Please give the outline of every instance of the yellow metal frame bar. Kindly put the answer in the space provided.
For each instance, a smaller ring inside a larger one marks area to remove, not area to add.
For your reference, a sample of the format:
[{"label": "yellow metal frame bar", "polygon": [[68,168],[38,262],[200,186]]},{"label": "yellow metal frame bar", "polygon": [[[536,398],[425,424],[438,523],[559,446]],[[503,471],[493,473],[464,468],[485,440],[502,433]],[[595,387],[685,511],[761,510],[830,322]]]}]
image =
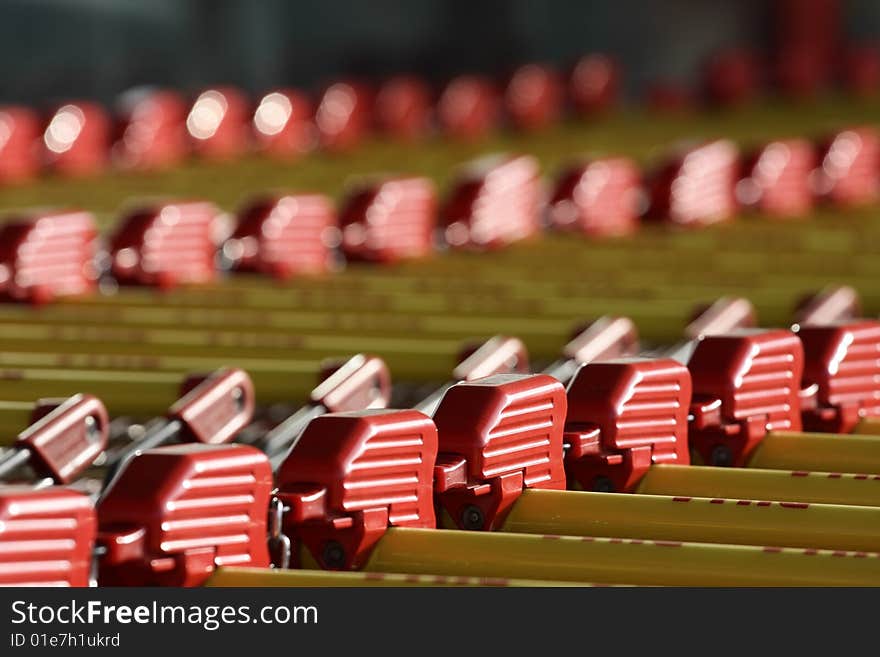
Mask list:
[{"label": "yellow metal frame bar", "polygon": [[364,570],[370,572],[382,572],[583,582],[682,586],[880,586],[880,557],[876,554],[823,550],[706,544],[635,539],[603,538],[399,528],[391,528],[375,545]]},{"label": "yellow metal frame bar", "polygon": [[693,497],[540,490],[527,490],[516,500],[500,531],[518,533],[581,536],[790,547],[874,552],[880,550],[880,507],[848,506]]},{"label": "yellow metal frame bar", "polygon": [[703,466],[684,466],[663,464],[652,466],[640,482],[636,492],[651,495],[686,496],[712,498],[726,498],[742,500],[762,500],[862,506],[880,506],[880,487],[877,476],[872,475],[776,470],[766,470],[754,468],[726,468]]}]

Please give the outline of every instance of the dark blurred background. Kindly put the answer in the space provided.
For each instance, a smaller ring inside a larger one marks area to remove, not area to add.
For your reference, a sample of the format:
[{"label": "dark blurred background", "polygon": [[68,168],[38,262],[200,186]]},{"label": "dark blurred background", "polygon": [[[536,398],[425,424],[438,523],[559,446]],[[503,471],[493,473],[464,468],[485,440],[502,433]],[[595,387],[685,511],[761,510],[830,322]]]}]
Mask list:
[{"label": "dark blurred background", "polygon": [[[0,101],[38,103],[74,96],[110,101],[118,92],[139,84],[167,85],[190,91],[209,84],[234,83],[254,93],[281,84],[311,88],[337,75],[356,74],[374,77],[401,71],[420,73],[437,82],[457,72],[472,71],[502,74],[514,64],[534,60],[564,64],[586,51],[613,53],[623,66],[627,94],[640,92],[648,80],[683,84],[694,77],[705,57],[721,47],[744,46],[770,53],[793,27],[785,25],[792,0],[326,0],[1,0],[0,9]],[[875,0],[793,0],[815,6],[815,23],[825,28],[828,40],[865,41],[880,33],[880,3]]]}]

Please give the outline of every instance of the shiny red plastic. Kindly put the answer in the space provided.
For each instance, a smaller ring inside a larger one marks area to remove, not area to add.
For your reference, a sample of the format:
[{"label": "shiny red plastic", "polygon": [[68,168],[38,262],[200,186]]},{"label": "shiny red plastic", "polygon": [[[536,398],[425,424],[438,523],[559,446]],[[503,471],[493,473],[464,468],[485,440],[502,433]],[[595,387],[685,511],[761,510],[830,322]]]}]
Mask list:
[{"label": "shiny red plastic", "polygon": [[189,154],[186,124],[188,107],[183,97],[172,90],[141,90],[135,89],[123,95],[120,101],[118,137],[113,147],[114,161],[123,168],[152,170],[167,168],[181,163]]},{"label": "shiny red plastic", "polygon": [[442,214],[445,241],[453,248],[494,249],[535,235],[540,227],[540,213],[543,200],[543,189],[537,160],[530,156],[492,156],[475,161],[466,167],[453,185]]},{"label": "shiny red plastic", "polygon": [[372,122],[371,109],[373,102],[373,93],[365,84],[352,81],[340,81],[329,86],[322,94],[315,115],[315,119],[321,147],[331,151],[344,151],[361,143],[369,131]]},{"label": "shiny red plastic", "polygon": [[741,297],[721,297],[711,304],[698,306],[689,321],[683,332],[688,339],[695,339],[708,335],[724,333],[743,328],[754,328],[757,324],[757,316],[754,306],[748,299]]},{"label": "shiny red plastic", "polygon": [[23,218],[12,218],[0,227],[0,296],[11,300],[35,303],[46,303],[58,297],[89,294],[95,291],[97,274],[94,260],[98,234],[92,213],[77,210],[38,212]]},{"label": "shiny red plastic", "polygon": [[357,569],[365,563],[371,549],[390,526],[432,528],[436,524],[432,495],[432,478],[437,449],[437,429],[430,418],[414,410],[374,410],[356,412],[327,414],[314,419],[305,430],[293,451],[277,472],[278,499],[288,508],[282,522],[284,533],[295,542],[294,556],[306,549],[321,567],[329,569]]},{"label": "shiny red plastic", "polygon": [[184,201],[167,203],[134,210],[122,218],[110,241],[113,275],[122,283],[170,288],[180,284],[211,282],[216,278],[216,248],[214,231],[220,212],[212,203],[201,201]]},{"label": "shiny red plastic", "polygon": [[524,65],[515,71],[508,82],[504,94],[504,106],[507,116],[514,127],[521,130],[530,131],[543,128],[557,121],[562,113],[565,93],[563,80],[559,74],[550,67],[533,63]]},{"label": "shiny red plastic", "polygon": [[526,346],[519,338],[497,335],[482,343],[472,347],[468,346],[460,355],[459,363],[453,371],[453,379],[457,381],[472,381],[497,374],[508,373],[529,373],[529,359]]},{"label": "shiny red plastic", "polygon": [[817,292],[806,296],[798,301],[794,312],[793,321],[800,326],[805,326],[813,324],[822,325],[844,320],[852,320],[861,316],[861,302],[857,291],[849,286],[829,286]]},{"label": "shiny red plastic", "polygon": [[549,216],[551,224],[557,229],[580,232],[591,237],[613,237],[629,235],[637,232],[642,209],[641,174],[637,164],[628,158],[619,157],[593,160],[570,167],[560,175],[550,199]]},{"label": "shiny red plastic", "polygon": [[[454,525],[462,529],[481,530],[498,529],[522,490],[528,488],[564,490],[566,483],[563,462],[563,433],[567,404],[564,386],[554,378],[543,374],[500,374],[460,384],[450,387],[433,416],[439,436],[435,491],[438,504]],[[464,481],[458,476],[464,460]]]},{"label": "shiny red plastic", "polygon": [[186,128],[190,138],[193,150],[198,156],[210,160],[223,161],[236,158],[247,152],[251,145],[251,132],[249,124],[252,116],[249,100],[243,91],[232,87],[218,87],[203,91],[192,104],[186,119]]},{"label": "shiny red plastic", "polygon": [[617,100],[620,83],[620,70],[616,62],[609,56],[602,54],[595,53],[582,56],[572,69],[568,81],[568,96],[577,113],[586,116],[590,116],[607,111],[613,107]]},{"label": "shiny red plastic", "polygon": [[754,53],[740,49],[729,49],[717,53],[710,58],[706,65],[703,78],[704,84],[704,91],[709,101],[722,107],[739,106],[754,100],[758,93],[760,84],[759,63]]},{"label": "shiny red plastic", "polygon": [[805,359],[802,387],[817,385],[817,408],[805,409],[802,415],[804,430],[834,433],[849,433],[863,417],[880,417],[880,321],[872,320],[841,321],[826,326],[812,325],[802,327],[798,334],[803,344]]},{"label": "shiny red plastic", "polygon": [[577,363],[586,363],[601,359],[606,360],[637,355],[640,347],[638,331],[636,325],[630,318],[624,317],[604,316],[585,326],[578,327],[574,332],[571,339],[564,347],[562,352],[564,357]]},{"label": "shiny red plastic", "polygon": [[268,567],[267,510],[273,485],[271,468],[266,456],[257,449],[242,445],[185,444],[147,450],[132,459],[98,505],[99,528],[97,544],[107,551],[99,560],[98,584],[104,586],[197,586],[203,583],[218,566]]},{"label": "shiny red plastic", "polygon": [[722,335],[705,336],[698,344],[688,364],[692,376],[694,393],[689,438],[694,457],[707,464],[741,466],[746,464],[752,451],[770,430],[800,431],[802,427],[799,398],[804,362],[803,346],[797,336],[787,330],[741,330]]},{"label": "shiny red plastic", "polygon": [[302,92],[292,89],[278,89],[263,96],[254,112],[252,122],[257,148],[266,154],[284,159],[295,158],[315,148],[317,137],[313,118],[314,110],[311,100]]},{"label": "shiny red plastic", "polygon": [[385,408],[391,399],[391,375],[386,363],[379,357],[363,354],[358,354],[341,363],[333,362],[326,365],[319,384],[310,395],[310,403],[322,405],[330,412],[341,412]]},{"label": "shiny red plastic", "polygon": [[820,145],[819,167],[817,171],[815,192],[824,200],[834,205],[848,207],[876,202],[880,194],[880,135],[875,129],[867,127],[858,127],[837,133]]},{"label": "shiny red plastic", "polygon": [[110,117],[102,106],[92,102],[76,101],[59,107],[50,118],[43,135],[43,152],[46,163],[59,174],[72,177],[93,175],[102,171],[106,166],[109,160],[112,132]]},{"label": "shiny red plastic", "polygon": [[347,257],[356,260],[391,262],[428,256],[433,250],[434,232],[437,220],[437,195],[435,185],[430,179],[418,177],[402,177],[388,179],[356,188],[347,198],[340,212],[340,224],[342,232],[342,249]]},{"label": "shiny red plastic", "polygon": [[223,368],[198,381],[197,385],[189,385],[197,382],[192,379],[184,382],[183,388],[186,392],[169,410],[167,416],[170,420],[176,420],[184,424],[186,437],[189,441],[210,444],[217,444],[229,442],[251,421],[255,406],[255,396],[253,383],[246,372],[237,368]]},{"label": "shiny red plastic", "polygon": [[106,408],[100,400],[90,395],[78,394],[60,402],[45,400],[39,401],[32,419],[32,424],[19,434],[13,448],[26,449],[30,452],[29,466],[41,477],[49,477],[59,484],[68,484],[82,474],[106,448],[109,430],[109,418]]},{"label": "shiny red plastic", "polygon": [[690,462],[687,443],[687,420],[692,388],[688,369],[674,360],[633,358],[586,364],[580,369],[568,387],[568,411],[566,433],[586,437],[598,430],[600,443],[595,450],[569,450],[564,460],[570,488],[619,492],[632,492],[653,463],[669,463],[686,465]]},{"label": "shiny red plastic", "polygon": [[414,76],[396,76],[386,81],[379,87],[374,104],[374,117],[378,130],[384,134],[407,141],[416,140],[426,135],[430,128],[432,108],[432,93],[428,84],[423,80]]},{"label": "shiny red plastic", "polygon": [[731,219],[737,211],[735,191],[740,166],[737,148],[731,141],[717,140],[674,154],[650,176],[649,184],[651,199],[649,218],[668,221],[676,225],[699,227]]},{"label": "shiny red plastic", "polygon": [[236,270],[260,272],[284,280],[297,276],[321,274],[330,271],[335,261],[331,247],[338,233],[336,212],[331,199],[319,194],[298,194],[294,195],[271,195],[258,198],[247,204],[239,214],[237,226],[230,239],[224,244],[223,251]]},{"label": "shiny red plastic", "polygon": [[38,144],[41,137],[41,125],[39,117],[33,110],[20,106],[0,106],[0,185],[24,182],[37,176],[41,167]]},{"label": "shiny red plastic", "polygon": [[813,206],[812,175],[817,163],[817,155],[814,145],[807,140],[792,139],[767,143],[744,157],[741,177],[737,185],[737,199],[743,207],[756,210],[770,217],[798,217],[809,213]]},{"label": "shiny red plastic", "polygon": [[24,486],[0,486],[0,586],[85,587],[89,585],[93,549],[97,524],[93,506],[88,496],[62,487],[36,489]]},{"label": "shiny red plastic", "polygon": [[441,130],[451,137],[467,140],[475,140],[483,138],[498,128],[500,122],[502,107],[501,94],[490,80],[477,75],[464,75],[452,79],[443,90],[437,105],[437,117]]}]

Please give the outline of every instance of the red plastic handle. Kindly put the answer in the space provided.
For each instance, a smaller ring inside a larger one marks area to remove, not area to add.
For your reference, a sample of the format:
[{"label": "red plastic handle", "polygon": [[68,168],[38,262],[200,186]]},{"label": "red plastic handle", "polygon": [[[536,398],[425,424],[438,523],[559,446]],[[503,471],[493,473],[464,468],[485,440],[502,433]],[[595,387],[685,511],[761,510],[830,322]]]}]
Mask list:
[{"label": "red plastic handle", "polygon": [[27,449],[31,452],[30,465],[41,476],[50,477],[58,483],[67,484],[75,479],[90,466],[107,445],[109,426],[108,412],[100,400],[90,395],[77,394],[57,405],[52,401],[39,401],[34,413],[34,422],[18,436],[16,447]]},{"label": "red plastic handle", "polygon": [[[740,330],[720,335],[709,335],[700,340],[687,365],[692,377],[694,398],[700,404],[720,402],[717,412],[695,414],[688,437],[691,450],[706,464],[744,466],[754,449],[770,430],[801,431],[800,399],[804,359],[804,349],[798,337],[786,330]],[[720,423],[711,425],[720,416]]]},{"label": "red plastic handle", "polygon": [[89,213],[77,210],[34,213],[22,218],[14,218],[0,227],[0,295],[16,300],[38,304],[48,302],[57,297],[91,294],[97,285],[94,258],[97,233],[94,217]]},{"label": "red plastic handle", "polygon": [[756,326],[756,312],[751,302],[747,299],[740,297],[722,297],[707,306],[698,307],[684,331],[684,335],[690,339],[697,339],[703,336],[726,333],[741,328],[751,328]]},{"label": "red plastic handle", "polygon": [[96,515],[91,500],[84,494],[60,487],[35,489],[29,486],[0,486],[0,551],[2,566],[0,570],[0,586],[88,586],[96,527]]},{"label": "red plastic handle", "polygon": [[282,521],[284,533],[295,542],[294,558],[302,557],[303,547],[321,567],[332,569],[358,568],[364,564],[372,547],[390,526],[429,528],[436,526],[432,479],[437,452],[437,428],[430,418],[416,410],[370,410],[357,412],[325,414],[311,421],[291,454],[276,472],[277,497],[288,510]]},{"label": "red plastic handle", "polygon": [[453,372],[453,378],[458,381],[471,381],[496,374],[507,373],[529,373],[529,362],[527,349],[524,343],[518,338],[498,335],[491,338],[473,349],[466,349],[461,360]]},{"label": "red plastic handle", "polygon": [[639,341],[637,328],[632,320],[626,317],[601,317],[580,330],[563,349],[563,356],[578,363],[588,363],[596,360],[614,358],[635,355],[639,349]]},{"label": "red plastic handle", "polygon": [[[569,486],[590,490],[629,492],[633,490],[652,463],[689,464],[687,420],[692,394],[691,378],[685,366],[671,359],[652,359],[628,358],[588,364],[583,366],[568,387],[568,409],[566,427],[570,448],[564,459]],[[591,434],[598,428],[598,437]]]},{"label": "red plastic handle", "polygon": [[794,312],[794,321],[801,326],[814,325],[824,325],[843,320],[853,320],[861,315],[861,304],[859,296],[856,290],[849,286],[831,286],[808,296],[799,301]]},{"label": "red plastic handle", "polygon": [[310,398],[313,403],[322,405],[330,412],[341,412],[385,408],[390,401],[391,393],[391,376],[388,367],[381,358],[369,355],[357,354],[342,364],[331,368],[328,376],[312,391]]},{"label": "red plastic handle", "polygon": [[880,417],[880,320],[858,320],[853,321],[839,321],[825,325],[806,325],[801,327],[798,333],[804,349],[804,368],[802,386],[800,393],[800,409],[805,430],[832,433],[850,433],[863,417]]},{"label": "red plastic handle", "polygon": [[267,510],[273,485],[271,467],[265,454],[248,445],[227,445],[182,444],[147,450],[133,458],[98,505],[99,530],[97,543],[107,551],[99,562],[98,583],[103,586],[193,586],[202,584],[215,567],[230,564],[266,568],[269,564],[267,538]]},{"label": "red plastic handle", "polygon": [[245,371],[236,368],[220,369],[191,388],[194,378],[187,379],[182,388],[189,391],[169,409],[168,415],[169,419],[181,422],[189,433],[191,441],[209,444],[219,444],[231,441],[235,435],[251,422],[255,406],[255,396],[253,383]]},{"label": "red plastic handle", "polygon": [[448,390],[433,417],[439,433],[438,481],[435,485],[436,500],[455,525],[464,529],[492,530],[500,527],[509,510],[524,488],[549,489],[564,489],[566,484],[563,460],[563,434],[567,405],[565,389],[559,381],[548,375],[499,374],[474,381],[459,383]]}]

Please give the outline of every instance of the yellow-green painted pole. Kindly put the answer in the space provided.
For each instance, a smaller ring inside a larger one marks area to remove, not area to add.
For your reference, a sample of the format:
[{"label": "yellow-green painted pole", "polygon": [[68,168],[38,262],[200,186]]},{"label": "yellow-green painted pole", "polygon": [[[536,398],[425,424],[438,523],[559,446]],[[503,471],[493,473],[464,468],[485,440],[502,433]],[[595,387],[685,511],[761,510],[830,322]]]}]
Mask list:
[{"label": "yellow-green painted pole", "polygon": [[778,502],[712,498],[542,490],[525,490],[512,507],[501,528],[503,532],[639,539],[810,548],[872,552],[880,550],[880,507],[846,506],[792,502]]},{"label": "yellow-green painted pole", "polygon": [[875,554],[789,548],[770,548],[630,539],[561,536],[400,528],[392,528],[376,543],[363,571],[380,572],[606,583],[626,582],[640,585],[697,586],[880,586],[880,556]]},{"label": "yellow-green painted pole", "polygon": [[774,470],[659,464],[651,467],[639,483],[636,493],[653,495],[684,496],[769,501],[802,502],[841,505],[880,506],[880,475]]},{"label": "yellow-green painted pole", "polygon": [[765,437],[755,449],[749,459],[748,467],[753,468],[796,470],[850,473],[880,474],[880,437],[864,435],[787,432],[772,432]]},{"label": "yellow-green painted pole", "polygon": [[865,418],[857,425],[854,431],[855,434],[866,435],[880,435],[880,418]]},{"label": "yellow-green painted pole", "polygon": [[237,567],[221,567],[208,580],[205,585],[209,587],[408,587],[555,587],[592,586],[586,583],[499,578],[385,573],[287,569],[289,570]]}]

